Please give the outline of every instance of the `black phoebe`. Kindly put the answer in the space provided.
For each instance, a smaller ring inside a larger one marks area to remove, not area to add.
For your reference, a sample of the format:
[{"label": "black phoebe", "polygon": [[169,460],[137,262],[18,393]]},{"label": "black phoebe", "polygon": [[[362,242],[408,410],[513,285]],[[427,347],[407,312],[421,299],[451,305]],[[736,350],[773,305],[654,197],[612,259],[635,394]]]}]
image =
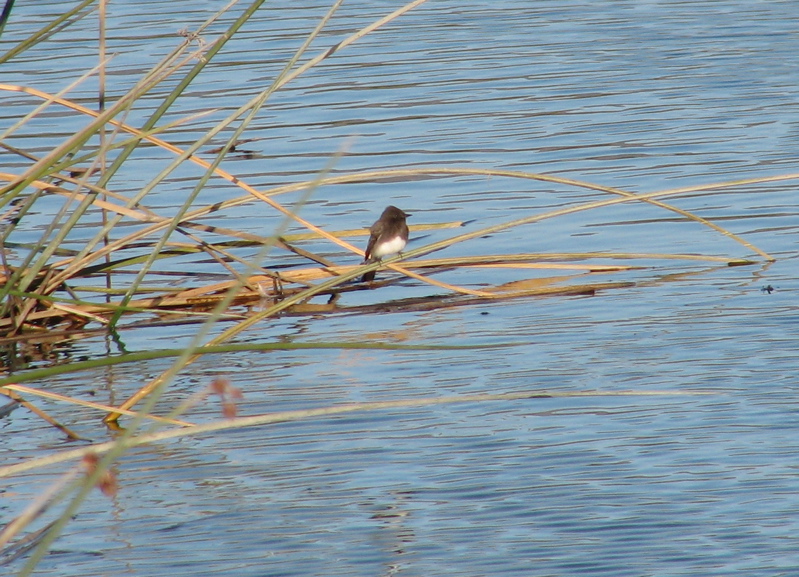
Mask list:
[{"label": "black phoebe", "polygon": [[[401,252],[406,245],[409,233],[406,218],[410,216],[395,206],[388,206],[383,212],[380,217],[370,228],[370,236],[365,253],[364,263],[374,262],[380,260],[385,256]],[[362,275],[362,282],[372,282],[375,277],[375,270]]]}]

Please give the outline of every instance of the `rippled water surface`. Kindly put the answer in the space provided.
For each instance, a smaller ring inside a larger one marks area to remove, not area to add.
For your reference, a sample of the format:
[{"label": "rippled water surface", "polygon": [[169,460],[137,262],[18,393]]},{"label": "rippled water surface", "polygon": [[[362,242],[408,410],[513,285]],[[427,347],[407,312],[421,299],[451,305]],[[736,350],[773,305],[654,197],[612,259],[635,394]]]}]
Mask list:
[{"label": "rippled water surface", "polygon": [[[799,198],[792,180],[669,200],[740,235],[778,260],[739,267],[708,263],[645,261],[649,269],[604,275],[599,282],[628,281],[635,285],[585,296],[526,299],[417,311],[284,317],[263,322],[239,338],[246,342],[374,341],[395,344],[516,344],[512,347],[451,350],[307,350],[206,356],[178,376],[161,403],[171,408],[222,375],[242,390],[241,415],[370,401],[518,392],[596,393],[590,396],[465,403],[369,411],[187,438],[133,450],[115,466],[121,489],[114,499],[93,494],[38,566],[40,575],[608,575],[796,575],[799,570],[799,453],[797,257]],[[429,2],[337,54],[275,94],[246,133],[252,158],[231,157],[222,167],[259,188],[312,178],[344,149],[332,172],[430,166],[507,169],[540,172],[641,192],[796,172],[799,137],[799,39],[792,2]],[[331,230],[368,226],[389,202],[413,213],[412,222],[471,221],[466,231],[604,196],[593,191],[540,182],[481,176],[327,186],[315,191],[302,215]],[[629,203],[521,227],[454,247],[440,256],[526,252],[638,251],[755,257],[747,248],[658,207]],[[270,83],[328,7],[322,2],[265,4],[187,91],[170,119],[210,110],[210,115],[168,132],[164,138],[184,147]],[[110,100],[122,93],[183,39],[175,32],[200,25],[218,2],[113,2],[109,8]],[[97,22],[92,15],[0,67],[0,82],[58,92],[92,65]],[[31,385],[102,402],[119,402],[170,366],[170,359],[117,366]],[[35,416],[21,408],[0,422],[2,461],[9,464],[73,446]],[[310,51],[314,55],[399,6],[397,2],[346,2]],[[57,478],[61,467],[6,478],[0,493],[0,516],[8,521]],[[125,350],[171,348],[189,341],[196,325],[121,330]],[[16,5],[0,44],[2,53],[67,4]],[[267,235],[280,221],[264,204],[248,204],[216,216],[213,223]],[[116,181],[122,194],[137,190],[171,159],[150,147],[126,164]],[[154,192],[149,205],[168,214],[192,191],[198,173],[182,168]],[[437,290],[409,281],[391,288],[343,295],[341,308],[431,294]],[[47,406],[75,431],[98,442],[109,436],[92,410]],[[55,109],[31,128],[63,138],[84,122]],[[98,337],[73,344],[61,360],[118,353],[120,345]],[[518,273],[484,271],[442,275],[441,279],[476,286],[514,280]],[[0,129],[30,110],[32,99],[1,91]],[[221,180],[203,191],[201,203],[216,202],[242,193]],[[208,401],[186,415],[194,423],[219,419],[219,402]],[[22,132],[9,143],[40,156],[41,135]],[[307,246],[347,265],[356,259],[321,242]],[[90,106],[97,83],[90,79],[72,94]],[[3,170],[18,170],[25,162],[3,150]],[[419,244],[453,235],[452,231],[433,231]],[[171,86],[162,86],[146,97],[156,103]],[[127,121],[141,124],[145,108],[132,111]],[[224,28],[220,24],[204,34],[209,42]],[[626,390],[651,395],[609,396]]]}]

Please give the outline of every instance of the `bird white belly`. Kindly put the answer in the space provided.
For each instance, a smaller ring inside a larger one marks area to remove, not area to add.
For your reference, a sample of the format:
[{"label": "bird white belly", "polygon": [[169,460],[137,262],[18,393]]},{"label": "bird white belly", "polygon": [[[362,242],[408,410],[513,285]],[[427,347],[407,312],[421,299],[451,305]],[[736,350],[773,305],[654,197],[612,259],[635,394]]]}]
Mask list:
[{"label": "bird white belly", "polygon": [[407,242],[399,235],[393,239],[375,246],[372,254],[372,258],[379,259],[387,255],[398,253],[403,250]]}]

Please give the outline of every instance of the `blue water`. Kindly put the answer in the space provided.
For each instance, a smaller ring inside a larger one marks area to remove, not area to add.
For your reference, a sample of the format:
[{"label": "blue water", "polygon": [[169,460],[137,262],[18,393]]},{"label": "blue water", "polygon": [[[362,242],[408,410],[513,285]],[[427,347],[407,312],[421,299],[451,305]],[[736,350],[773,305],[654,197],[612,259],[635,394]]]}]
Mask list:
[{"label": "blue water", "polygon": [[[589,296],[535,298],[390,313],[391,301],[440,292],[415,282],[341,297],[339,314],[289,316],[265,321],[238,339],[256,342],[364,341],[397,344],[516,345],[451,351],[323,350],[215,355],[202,358],[178,376],[158,405],[167,411],[221,375],[243,391],[240,415],[372,401],[511,392],[595,393],[591,396],[456,404],[361,412],[183,439],[131,451],[116,466],[121,491],[112,499],[95,492],[37,568],[40,575],[573,575],[793,575],[799,572],[797,451],[797,239],[799,209],[794,180],[740,187],[668,201],[723,225],[777,258],[746,267],[648,259],[641,270],[585,277],[584,281],[637,283]],[[255,158],[230,157],[223,168],[260,188],[313,178],[342,147],[334,173],[410,167],[504,168],[558,175],[641,192],[795,172],[799,127],[796,11],[791,3],[729,1],[715,2],[428,3],[343,51],[275,94],[244,135]],[[474,219],[465,230],[432,232],[409,243],[411,248],[462,232],[603,197],[600,193],[548,183],[471,176],[325,186],[315,191],[301,214],[329,231],[368,226],[389,202],[413,213],[412,224]],[[455,246],[439,256],[533,252],[626,251],[753,257],[748,248],[654,206],[626,204],[528,225]],[[164,136],[183,147],[270,83],[327,5],[266,4],[178,102],[172,119],[203,110],[220,110]],[[174,31],[198,25],[218,4],[175,2],[109,6],[110,97],[122,93],[181,40]],[[88,17],[5,65],[0,80],[56,92],[97,61],[92,49],[97,22]],[[119,402],[170,366],[168,358],[29,384],[99,402]],[[50,362],[180,345],[195,335],[197,325],[121,330],[118,342],[95,337],[59,347]],[[70,447],[61,434],[21,408],[2,421],[4,464]],[[309,53],[313,55],[397,7],[396,3],[347,2]],[[2,519],[15,516],[65,469],[63,465],[5,479],[0,494]],[[58,108],[8,142],[40,155],[84,122]],[[112,182],[124,194],[135,192],[172,159],[167,153],[143,147]],[[260,202],[207,217],[204,222],[267,235],[280,220]],[[169,216],[191,190],[202,171],[187,165],[153,191],[145,204]],[[0,50],[67,5],[52,2],[15,7]],[[109,437],[94,411],[47,404],[61,421],[95,442]],[[547,274],[477,269],[438,277],[476,287]],[[3,91],[0,130],[29,110],[35,100]],[[42,206],[14,241],[33,241],[60,204]],[[159,263],[160,270],[223,272],[205,257]],[[201,206],[243,194],[233,185],[214,180],[197,201]],[[185,415],[196,423],[220,418],[219,401],[211,398]],[[320,241],[302,245],[346,265],[358,259]],[[382,314],[359,315],[354,307],[376,302],[390,305]],[[92,79],[75,92],[89,106],[96,82]],[[5,171],[26,163],[3,150]],[[152,107],[167,93],[171,81],[148,96]],[[266,264],[295,262],[275,251]],[[147,117],[143,106],[128,118],[134,124]],[[224,28],[218,24],[204,35],[209,42]],[[197,282],[169,276],[163,284]],[[276,197],[289,205],[299,196]]]}]

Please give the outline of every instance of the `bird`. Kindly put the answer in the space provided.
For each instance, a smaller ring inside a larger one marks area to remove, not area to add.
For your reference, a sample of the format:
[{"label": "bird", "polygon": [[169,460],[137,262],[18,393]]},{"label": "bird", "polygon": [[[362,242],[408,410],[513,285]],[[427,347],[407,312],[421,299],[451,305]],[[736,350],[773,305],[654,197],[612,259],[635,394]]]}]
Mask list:
[{"label": "bird", "polygon": [[[411,215],[390,204],[385,209],[378,220],[370,228],[370,237],[365,252],[364,264],[381,260],[384,256],[400,253],[407,244],[409,233],[406,218]],[[361,282],[372,282],[375,277],[375,270],[364,274]]]}]

